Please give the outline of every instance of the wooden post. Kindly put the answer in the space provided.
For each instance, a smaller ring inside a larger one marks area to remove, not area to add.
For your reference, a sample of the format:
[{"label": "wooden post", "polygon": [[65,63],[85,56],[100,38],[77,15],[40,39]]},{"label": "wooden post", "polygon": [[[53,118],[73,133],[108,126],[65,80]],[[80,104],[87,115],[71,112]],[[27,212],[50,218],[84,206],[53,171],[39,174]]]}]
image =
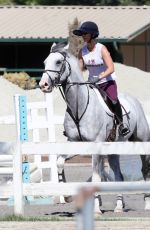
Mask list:
[{"label": "wooden post", "polygon": [[[45,97],[47,106],[46,110],[47,110],[46,112],[48,124],[48,142],[56,142],[55,133],[55,129],[54,116],[54,112],[53,107],[54,109],[53,100],[53,95],[51,94],[46,94]],[[55,155],[49,155],[49,159],[51,167],[51,181],[54,182],[58,182],[58,177],[56,161],[57,161],[57,155],[53,154]]]},{"label": "wooden post", "polygon": [[[48,138],[49,136],[48,142],[56,142],[55,125],[54,110],[53,99],[53,95],[51,94],[46,94],[45,96],[47,107],[47,113],[48,129]],[[51,155],[49,155],[49,160],[51,167],[51,177],[50,177],[52,182],[59,182],[58,177],[57,159],[57,155],[55,154]],[[65,203],[64,196],[60,196],[59,199],[60,199],[60,203]]]}]

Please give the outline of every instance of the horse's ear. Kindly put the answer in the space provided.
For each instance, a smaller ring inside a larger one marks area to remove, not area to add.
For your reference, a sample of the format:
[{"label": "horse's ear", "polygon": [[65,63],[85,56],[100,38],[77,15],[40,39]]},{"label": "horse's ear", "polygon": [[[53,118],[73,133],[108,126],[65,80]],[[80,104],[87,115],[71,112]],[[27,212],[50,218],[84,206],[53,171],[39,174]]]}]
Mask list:
[{"label": "horse's ear", "polygon": [[64,48],[65,51],[69,50],[69,42]]},{"label": "horse's ear", "polygon": [[56,43],[54,42],[51,47],[50,51],[51,53],[53,49],[56,45]]}]

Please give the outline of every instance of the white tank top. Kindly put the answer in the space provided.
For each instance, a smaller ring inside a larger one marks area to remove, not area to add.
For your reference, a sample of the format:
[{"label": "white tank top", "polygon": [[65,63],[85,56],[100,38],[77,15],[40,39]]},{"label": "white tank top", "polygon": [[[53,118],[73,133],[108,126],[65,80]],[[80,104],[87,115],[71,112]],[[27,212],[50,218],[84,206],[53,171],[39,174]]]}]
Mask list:
[{"label": "white tank top", "polygon": [[[96,43],[95,48],[94,47],[93,51],[89,51],[87,47],[87,44],[81,49],[82,57],[84,61],[84,63],[86,67],[89,72],[89,76],[88,80],[91,81],[89,80],[95,76],[98,76],[107,69],[107,67],[103,61],[102,57],[102,53],[101,50],[103,46],[101,43]],[[105,78],[101,79],[97,84],[100,84],[111,80],[115,80],[116,78],[115,72]]]}]

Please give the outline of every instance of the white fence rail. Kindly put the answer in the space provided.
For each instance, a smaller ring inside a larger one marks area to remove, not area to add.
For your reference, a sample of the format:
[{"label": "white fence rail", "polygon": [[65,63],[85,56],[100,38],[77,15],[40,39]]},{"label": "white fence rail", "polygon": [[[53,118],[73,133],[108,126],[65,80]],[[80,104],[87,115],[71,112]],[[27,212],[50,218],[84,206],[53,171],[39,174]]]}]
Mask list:
[{"label": "white fence rail", "polygon": [[143,155],[150,154],[150,142],[98,142],[100,143],[94,142],[78,142],[58,143],[33,143],[27,142],[29,143],[22,143],[22,147],[21,147],[23,155],[25,153],[33,155],[36,154],[43,154],[43,152],[46,152],[50,154],[48,155],[54,154],[59,155],[59,154],[63,155],[64,154],[68,155],[73,155],[77,154],[82,155],[89,155],[93,154],[108,155],[114,154],[125,155],[132,155],[130,154],[137,155]]},{"label": "white fence rail", "polygon": [[[121,192],[123,194],[134,194],[149,193],[150,191],[150,182],[140,181],[136,182],[101,182],[97,183],[93,182],[79,182],[59,183],[47,182],[23,184],[22,189],[23,187],[23,191],[22,195],[25,196],[52,196],[69,195],[73,195],[77,194],[80,188],[86,187],[90,188],[91,187],[95,187],[99,188],[100,192],[100,194],[116,194]],[[13,185],[9,185],[3,186],[2,184],[1,189],[1,196],[4,198],[11,197],[9,196],[14,196],[14,192]]]}]

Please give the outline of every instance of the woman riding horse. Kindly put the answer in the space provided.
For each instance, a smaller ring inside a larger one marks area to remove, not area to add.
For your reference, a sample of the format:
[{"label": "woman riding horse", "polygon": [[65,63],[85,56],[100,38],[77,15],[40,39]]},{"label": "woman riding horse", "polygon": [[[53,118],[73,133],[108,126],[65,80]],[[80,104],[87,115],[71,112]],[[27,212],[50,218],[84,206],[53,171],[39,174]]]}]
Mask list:
[{"label": "woman riding horse", "polygon": [[[45,66],[45,70],[39,84],[42,91],[46,93],[51,93],[55,87],[62,86],[62,93],[67,105],[67,109],[65,113],[64,128],[68,141],[72,141],[105,142],[111,131],[113,126],[113,118],[106,111],[102,104],[99,100],[95,91],[83,80],[81,71],[79,67],[79,61],[70,53],[66,47],[54,44],[51,48],[50,53],[44,62]],[[143,142],[150,141],[150,130],[142,107],[138,100],[134,97],[125,93],[118,96],[125,108],[129,107],[129,114],[126,114],[123,118],[124,123],[128,123],[131,131],[125,136],[118,134],[118,129],[115,141],[139,141]],[[94,154],[92,157],[92,181],[97,182],[102,180],[103,175],[107,173],[108,167],[105,166],[105,158],[107,157],[100,154]],[[123,181],[122,174],[120,168],[119,155],[116,155],[114,150],[114,154],[107,156],[110,166],[113,171],[115,181]],[[141,155],[143,176],[145,180],[150,180],[150,155]],[[122,197],[118,196],[117,199],[117,204],[115,208],[115,212],[122,211],[124,206]],[[150,194],[145,194],[145,209],[150,209]],[[60,157],[59,166],[60,164],[64,172],[64,161],[70,156],[64,155]],[[98,102],[100,106],[95,106]],[[99,148],[99,153],[102,151]]]},{"label": "woman riding horse", "polygon": [[94,22],[88,21],[82,24],[79,28],[73,31],[73,35],[74,34],[78,36],[82,36],[83,39],[85,43],[82,49],[80,50],[79,55],[79,61],[81,70],[84,71],[86,68],[89,72],[89,79],[88,79],[91,83],[96,84],[97,87],[100,92],[100,93],[105,92],[105,96],[107,97],[107,103],[111,111],[115,114],[116,120],[119,125],[119,130],[120,134],[124,136],[128,134],[129,130],[127,126],[125,127],[123,123],[122,111],[120,103],[118,98],[116,81],[115,80],[116,76],[114,70],[114,65],[111,57],[110,54],[105,46],[100,43],[97,43],[95,39],[98,37],[99,33],[98,26]]}]

